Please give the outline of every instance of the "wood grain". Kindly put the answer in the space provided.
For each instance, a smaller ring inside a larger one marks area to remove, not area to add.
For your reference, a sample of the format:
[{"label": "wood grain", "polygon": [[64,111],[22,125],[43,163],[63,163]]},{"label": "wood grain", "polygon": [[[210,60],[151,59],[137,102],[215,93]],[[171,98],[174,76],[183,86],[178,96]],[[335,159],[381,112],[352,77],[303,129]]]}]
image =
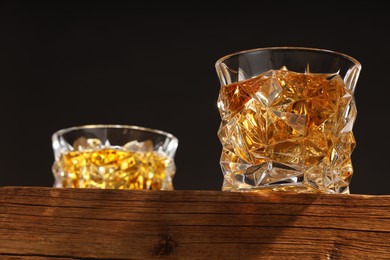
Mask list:
[{"label": "wood grain", "polygon": [[390,259],[390,196],[265,193],[243,193],[212,191],[135,191],[80,189],[61,189],[37,187],[1,187],[0,192],[0,259],[27,259],[32,260],[55,259],[149,259],[159,258],[180,259]]}]

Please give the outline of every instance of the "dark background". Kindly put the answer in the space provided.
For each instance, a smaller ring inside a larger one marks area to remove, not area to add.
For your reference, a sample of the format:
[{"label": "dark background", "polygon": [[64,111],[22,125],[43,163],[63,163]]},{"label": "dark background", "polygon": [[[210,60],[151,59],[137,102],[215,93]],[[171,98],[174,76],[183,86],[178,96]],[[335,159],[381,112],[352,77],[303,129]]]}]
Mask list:
[{"label": "dark background", "polygon": [[221,146],[216,134],[221,120],[216,105],[219,83],[214,67],[215,60],[227,54],[246,49],[276,46],[300,46],[330,49],[348,54],[359,60],[363,67],[356,89],[358,117],[353,130],[358,144],[353,154],[354,174],[351,184],[351,192],[365,194],[390,194],[389,184],[390,178],[388,150],[390,146],[388,124],[390,76],[389,64],[390,20],[385,7],[356,3],[344,7],[327,1],[322,4],[308,5],[297,2],[285,5],[266,2],[238,2],[233,6],[220,2],[213,5],[187,2],[177,5],[165,2],[160,4],[105,1],[86,3],[55,2],[50,4],[35,2],[2,1],[0,5],[0,136],[1,140],[0,161],[0,185],[51,186],[53,182],[51,166],[54,159],[51,144],[51,134],[59,129],[77,125],[101,123],[136,125],[160,129],[171,133],[179,138],[179,147],[176,156],[177,171],[174,181],[175,189],[203,189],[220,190],[222,183],[222,174],[219,164]]}]

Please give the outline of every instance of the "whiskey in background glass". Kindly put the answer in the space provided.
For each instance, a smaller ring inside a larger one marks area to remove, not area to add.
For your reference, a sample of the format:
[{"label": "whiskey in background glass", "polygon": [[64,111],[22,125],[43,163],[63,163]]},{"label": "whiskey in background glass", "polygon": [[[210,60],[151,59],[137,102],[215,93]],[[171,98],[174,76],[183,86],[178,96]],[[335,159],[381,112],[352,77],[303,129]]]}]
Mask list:
[{"label": "whiskey in background glass", "polygon": [[174,190],[172,180],[176,170],[174,157],[178,144],[178,139],[171,134],[158,130],[135,126],[121,125],[86,125],[59,130],[52,136],[55,159],[52,169],[55,179],[54,187],[63,188],[86,188],[146,190]]}]

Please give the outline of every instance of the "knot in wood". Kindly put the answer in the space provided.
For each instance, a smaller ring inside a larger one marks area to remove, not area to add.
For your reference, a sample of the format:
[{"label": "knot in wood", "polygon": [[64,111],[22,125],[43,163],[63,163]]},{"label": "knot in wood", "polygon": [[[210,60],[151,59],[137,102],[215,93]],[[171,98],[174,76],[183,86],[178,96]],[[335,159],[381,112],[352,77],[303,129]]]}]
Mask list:
[{"label": "knot in wood", "polygon": [[152,255],[157,256],[166,256],[172,254],[174,250],[177,246],[177,243],[173,240],[169,234],[163,234],[165,235],[161,235],[161,238],[156,246],[153,248]]}]

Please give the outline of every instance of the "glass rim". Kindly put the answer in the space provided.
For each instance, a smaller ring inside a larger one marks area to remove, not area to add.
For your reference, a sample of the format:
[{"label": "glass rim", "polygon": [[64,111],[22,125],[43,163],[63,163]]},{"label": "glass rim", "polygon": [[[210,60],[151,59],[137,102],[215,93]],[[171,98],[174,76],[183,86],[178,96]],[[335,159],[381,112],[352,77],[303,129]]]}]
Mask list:
[{"label": "glass rim", "polygon": [[230,54],[228,54],[220,58],[215,62],[215,66],[217,67],[225,61],[230,58],[241,55],[242,54],[258,52],[262,51],[281,50],[295,50],[308,51],[312,51],[322,53],[328,53],[337,55],[342,57],[352,62],[355,66],[359,67],[359,69],[362,67],[360,62],[355,58],[344,53],[327,49],[318,48],[304,47],[282,46],[278,47],[265,47],[250,49],[234,52]]},{"label": "glass rim", "polygon": [[58,137],[63,136],[63,135],[72,131],[86,129],[118,129],[128,129],[142,131],[165,136],[174,140],[178,143],[178,138],[172,134],[161,130],[133,125],[113,124],[89,124],[85,125],[82,125],[69,127],[65,128],[55,131],[52,135],[52,139],[58,139]]}]

